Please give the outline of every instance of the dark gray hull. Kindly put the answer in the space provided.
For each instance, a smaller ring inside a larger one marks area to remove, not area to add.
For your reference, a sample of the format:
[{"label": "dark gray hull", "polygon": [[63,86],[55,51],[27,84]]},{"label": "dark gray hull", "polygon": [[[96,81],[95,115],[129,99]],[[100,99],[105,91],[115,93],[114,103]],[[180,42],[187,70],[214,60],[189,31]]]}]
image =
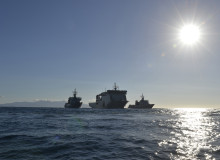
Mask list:
[{"label": "dark gray hull", "polygon": [[153,108],[154,104],[150,104],[146,105],[129,105],[128,109],[129,108],[134,109],[149,109]]},{"label": "dark gray hull", "polygon": [[82,102],[75,104],[71,104],[67,103],[63,106],[66,108],[80,108],[82,106]]}]

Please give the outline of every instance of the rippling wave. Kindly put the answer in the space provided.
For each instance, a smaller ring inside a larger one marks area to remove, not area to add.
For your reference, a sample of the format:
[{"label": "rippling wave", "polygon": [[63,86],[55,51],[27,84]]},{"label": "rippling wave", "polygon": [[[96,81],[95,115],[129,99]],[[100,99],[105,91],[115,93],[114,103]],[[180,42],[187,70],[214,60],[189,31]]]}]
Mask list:
[{"label": "rippling wave", "polygon": [[154,109],[146,110],[116,109],[111,110],[81,109],[43,108],[20,108],[6,107],[0,109],[0,159],[20,159],[24,160],[35,159],[62,159],[60,160],[73,159],[88,160],[92,159],[96,160],[111,159],[141,159],[145,160],[170,159],[181,159],[179,160],[192,159],[220,159],[220,109]]}]

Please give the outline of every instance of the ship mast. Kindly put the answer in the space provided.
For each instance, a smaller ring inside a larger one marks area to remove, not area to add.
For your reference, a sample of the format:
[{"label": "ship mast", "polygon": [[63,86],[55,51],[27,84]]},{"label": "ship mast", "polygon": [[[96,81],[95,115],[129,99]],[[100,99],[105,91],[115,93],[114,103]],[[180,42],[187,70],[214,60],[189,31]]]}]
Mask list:
[{"label": "ship mast", "polygon": [[141,99],[144,100],[144,97],[142,92]]},{"label": "ship mast", "polygon": [[76,97],[77,93],[76,88],[73,93],[73,96]]},{"label": "ship mast", "polygon": [[115,90],[117,90],[119,88],[116,84],[115,82],[113,88]]}]

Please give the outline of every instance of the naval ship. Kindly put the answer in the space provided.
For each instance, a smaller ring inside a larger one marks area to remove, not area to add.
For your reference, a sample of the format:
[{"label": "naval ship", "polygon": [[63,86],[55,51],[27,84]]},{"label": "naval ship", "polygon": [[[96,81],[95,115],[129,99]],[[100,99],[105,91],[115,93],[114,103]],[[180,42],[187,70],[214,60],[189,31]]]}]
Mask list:
[{"label": "naval ship", "polygon": [[154,104],[149,104],[148,100],[144,100],[144,97],[142,93],[141,99],[138,103],[137,99],[135,102],[135,105],[129,105],[128,109],[129,108],[136,109],[148,109],[153,108]]},{"label": "naval ship", "polygon": [[81,101],[81,97],[76,97],[77,93],[76,88],[73,93],[73,97],[69,97],[68,100],[67,104],[66,102],[64,106],[66,108],[80,108],[82,104],[83,103],[79,101]]},{"label": "naval ship", "polygon": [[89,103],[89,105],[91,108],[95,108],[112,109],[123,109],[128,101],[127,102],[126,95],[127,91],[125,90],[119,90],[115,82],[113,89],[114,90],[108,90],[100,94],[96,95],[96,102],[92,103]]}]

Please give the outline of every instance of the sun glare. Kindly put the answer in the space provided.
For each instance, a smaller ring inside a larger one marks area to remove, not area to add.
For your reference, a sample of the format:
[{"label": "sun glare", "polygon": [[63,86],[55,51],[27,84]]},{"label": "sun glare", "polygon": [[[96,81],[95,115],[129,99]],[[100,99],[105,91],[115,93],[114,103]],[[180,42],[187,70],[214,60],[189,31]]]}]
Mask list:
[{"label": "sun glare", "polygon": [[179,38],[182,43],[186,45],[193,45],[199,42],[201,36],[201,32],[199,26],[197,26],[193,24],[187,24],[189,25],[184,25],[180,30],[179,34]]}]

